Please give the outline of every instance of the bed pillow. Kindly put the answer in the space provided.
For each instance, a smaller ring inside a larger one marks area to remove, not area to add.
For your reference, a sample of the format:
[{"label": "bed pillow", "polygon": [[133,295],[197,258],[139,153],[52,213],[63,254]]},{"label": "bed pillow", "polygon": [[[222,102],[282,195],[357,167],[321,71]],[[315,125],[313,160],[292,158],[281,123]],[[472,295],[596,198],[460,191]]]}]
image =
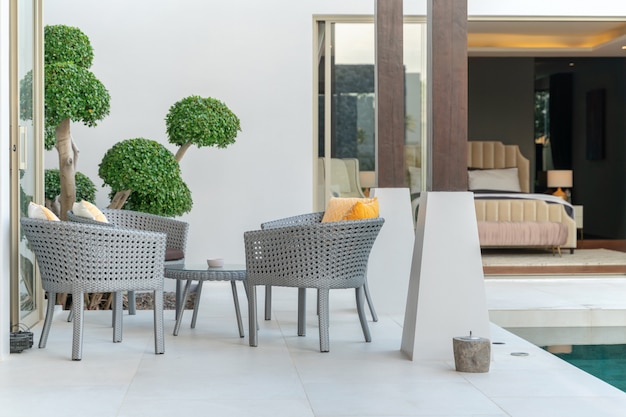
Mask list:
[{"label": "bed pillow", "polygon": [[504,169],[472,170],[468,171],[468,187],[469,191],[480,190],[509,191],[510,192],[521,192],[518,175],[518,168],[506,168]]},{"label": "bed pillow", "polygon": [[46,220],[59,221],[60,219],[50,210],[44,206],[30,202],[29,201],[28,210],[28,217],[31,218]]},{"label": "bed pillow", "polygon": [[77,216],[82,217],[101,222],[108,223],[108,221],[103,213],[93,204],[87,201],[83,200],[82,201],[74,203],[72,209],[73,213]]}]

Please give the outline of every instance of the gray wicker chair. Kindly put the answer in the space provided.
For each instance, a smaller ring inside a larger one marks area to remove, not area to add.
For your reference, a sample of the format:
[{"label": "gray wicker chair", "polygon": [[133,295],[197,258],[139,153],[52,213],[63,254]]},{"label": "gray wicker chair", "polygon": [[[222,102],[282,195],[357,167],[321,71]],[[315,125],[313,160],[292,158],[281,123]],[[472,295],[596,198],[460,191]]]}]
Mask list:
[{"label": "gray wicker chair", "polygon": [[72,360],[82,360],[83,322],[84,294],[91,292],[110,292],[116,294],[113,309],[113,342],[122,342],[122,301],[121,292],[139,290],[154,291],[154,314],[155,354],[164,354],[163,304],[164,264],[166,241],[166,234],[160,233],[63,221],[51,221],[26,218],[21,218],[22,229],[34,253],[40,270],[43,289],[48,292],[49,301],[39,344],[40,349],[46,346],[54,312],[54,301],[57,293],[67,293],[72,294],[73,331]]},{"label": "gray wicker chair", "polygon": [[[72,211],[67,211],[67,217],[69,221],[114,226],[149,231],[165,233],[167,236],[165,259],[165,265],[174,264],[184,264],[186,246],[189,228],[189,224],[186,222],[158,215],[128,210],[112,209],[105,208],[101,210],[110,223],[103,223],[75,215]],[[179,314],[182,301],[182,283],[177,280],[176,287],[176,315]],[[134,315],[136,312],[135,291],[129,291],[128,298],[129,314]]]},{"label": "gray wicker chair", "polygon": [[[266,222],[261,224],[261,229],[270,229],[294,225],[305,225],[319,223],[322,219],[324,215],[324,212],[319,212],[315,213],[312,213],[290,217],[282,219]],[[372,321],[377,322],[378,318],[371,296],[367,282],[367,277],[363,288],[365,297],[372,317]],[[265,286],[265,320],[271,320],[271,286]]]},{"label": "gray wicker chair", "polygon": [[[329,289],[356,288],[357,310],[366,342],[372,341],[363,306],[363,295],[369,256],[372,247],[384,222],[383,218],[324,223],[320,223],[321,213],[293,217],[292,225],[253,231],[244,232],[249,310],[249,341],[251,346],[258,346],[257,326],[256,285],[298,287],[298,335],[305,336],[305,304],[306,288],[316,288],[318,292],[318,310],[320,351],[329,352]],[[319,219],[302,223],[299,219],[308,219]]]}]

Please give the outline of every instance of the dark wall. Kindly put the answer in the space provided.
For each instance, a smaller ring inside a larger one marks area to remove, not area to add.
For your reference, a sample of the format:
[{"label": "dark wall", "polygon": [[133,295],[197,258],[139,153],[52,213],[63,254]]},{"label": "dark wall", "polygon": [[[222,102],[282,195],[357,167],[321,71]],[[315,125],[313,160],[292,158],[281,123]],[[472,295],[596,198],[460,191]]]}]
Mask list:
[{"label": "dark wall", "polygon": [[[535,162],[533,138],[533,106],[534,78],[552,74],[570,72],[573,80],[572,97],[572,141],[571,154],[574,183],[572,194],[573,203],[584,205],[584,231],[586,235],[609,238],[626,239],[626,60],[621,58],[586,58],[567,59],[543,58],[535,60],[531,58],[469,58],[469,140],[499,140],[508,144],[518,144],[523,154],[531,160],[531,173],[535,172]],[[604,159],[587,160],[586,149],[587,141],[586,122],[587,92],[597,89],[605,89],[605,126]]]},{"label": "dark wall", "polygon": [[531,185],[533,190],[535,166],[534,129],[533,125],[534,115],[534,58],[470,58],[468,68],[468,140],[500,141],[506,144],[518,144],[522,154],[530,159]]},{"label": "dark wall", "polygon": [[[626,60],[620,58],[574,59],[574,101],[573,138],[574,202],[584,205],[585,232],[595,236],[626,239]],[[604,89],[605,101],[605,112],[604,125],[605,131],[603,159],[587,159],[587,92],[597,89]]]}]

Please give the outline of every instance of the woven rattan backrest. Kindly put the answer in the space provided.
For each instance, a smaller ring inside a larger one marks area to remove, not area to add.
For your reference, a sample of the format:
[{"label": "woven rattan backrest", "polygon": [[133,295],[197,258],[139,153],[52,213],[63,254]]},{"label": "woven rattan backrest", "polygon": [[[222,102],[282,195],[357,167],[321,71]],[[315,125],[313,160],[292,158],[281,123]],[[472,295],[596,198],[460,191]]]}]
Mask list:
[{"label": "woven rattan backrest", "polygon": [[167,247],[179,249],[184,253],[186,248],[189,226],[187,222],[152,214],[128,210],[110,209],[103,209],[102,211],[109,221],[120,227],[125,227],[148,231],[152,231],[166,233],[167,237]]},{"label": "woven rattan backrest", "polygon": [[316,288],[354,288],[362,286],[365,281],[369,255],[375,240],[384,222],[383,218],[323,223],[298,224],[255,231],[244,232],[246,256],[247,279],[253,285],[271,285]]},{"label": "woven rattan backrest", "polygon": [[51,221],[26,218],[21,218],[22,230],[35,254],[41,274],[43,288],[48,291],[57,292],[111,292],[129,290],[154,290],[163,288],[163,275],[166,237],[163,233],[152,232],[66,221]]}]

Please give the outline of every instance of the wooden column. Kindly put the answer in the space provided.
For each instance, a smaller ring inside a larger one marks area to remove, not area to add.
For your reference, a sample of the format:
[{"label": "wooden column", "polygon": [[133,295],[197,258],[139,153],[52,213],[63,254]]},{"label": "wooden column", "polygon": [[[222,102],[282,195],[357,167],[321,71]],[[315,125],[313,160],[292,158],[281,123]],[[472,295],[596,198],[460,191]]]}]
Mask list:
[{"label": "wooden column", "polygon": [[378,187],[405,187],[404,151],[405,131],[405,104],[403,53],[403,0],[376,0],[376,76],[377,82],[376,93],[378,157],[377,161],[378,177]]},{"label": "wooden column", "polygon": [[467,76],[467,0],[428,0],[428,91],[429,131],[428,144],[431,175],[429,179],[428,190],[435,191],[467,191]]}]

